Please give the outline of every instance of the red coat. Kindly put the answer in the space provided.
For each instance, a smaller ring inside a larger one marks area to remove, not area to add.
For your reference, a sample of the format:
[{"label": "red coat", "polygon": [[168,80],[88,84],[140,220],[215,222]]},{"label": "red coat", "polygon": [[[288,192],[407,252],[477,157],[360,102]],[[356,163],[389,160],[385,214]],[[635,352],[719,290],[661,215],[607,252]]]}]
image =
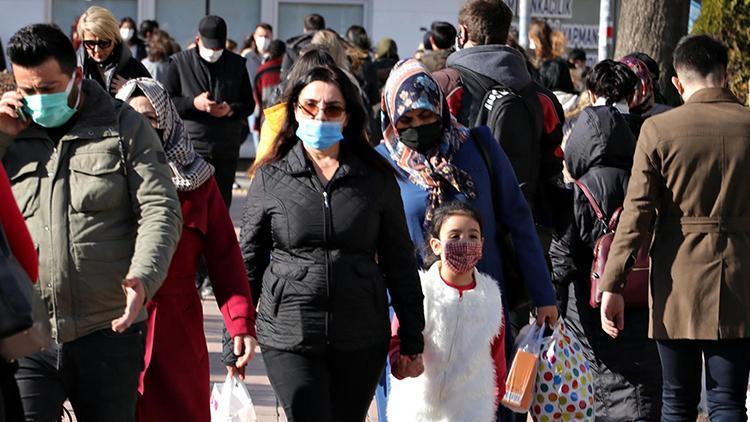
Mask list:
[{"label": "red coat", "polygon": [[35,247],[23,217],[20,212],[12,192],[10,184],[3,166],[0,163],[0,223],[6,235],[10,249],[18,262],[25,270],[32,282],[36,282],[38,277],[38,259]]},{"label": "red coat", "polygon": [[141,375],[137,415],[138,421],[210,421],[209,359],[203,328],[202,304],[195,285],[196,274],[201,256],[205,258],[217,301],[225,323],[231,335],[250,334],[255,336],[255,311],[252,304],[246,272],[232,222],[214,179],[210,180],[194,191],[179,192],[183,219],[183,231],[166,279],[154,297],[147,305],[148,312],[145,360],[145,368]]}]

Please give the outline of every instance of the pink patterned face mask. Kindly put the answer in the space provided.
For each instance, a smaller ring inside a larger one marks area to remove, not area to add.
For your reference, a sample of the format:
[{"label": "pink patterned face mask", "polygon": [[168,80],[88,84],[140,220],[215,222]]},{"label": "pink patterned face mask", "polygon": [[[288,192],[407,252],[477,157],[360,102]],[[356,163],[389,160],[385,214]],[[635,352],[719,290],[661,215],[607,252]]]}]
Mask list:
[{"label": "pink patterned face mask", "polygon": [[444,250],[445,262],[450,270],[457,274],[463,274],[473,270],[478,261],[482,258],[482,243],[474,240],[458,240],[448,242],[444,244]]}]

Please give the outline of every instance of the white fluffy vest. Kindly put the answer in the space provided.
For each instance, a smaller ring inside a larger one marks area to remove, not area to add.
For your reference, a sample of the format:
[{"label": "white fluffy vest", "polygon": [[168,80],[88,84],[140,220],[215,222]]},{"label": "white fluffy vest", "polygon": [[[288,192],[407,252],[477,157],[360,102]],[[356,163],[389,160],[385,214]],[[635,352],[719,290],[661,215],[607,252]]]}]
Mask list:
[{"label": "white fluffy vest", "polygon": [[495,420],[496,399],[495,394],[495,368],[491,353],[491,343],[500,331],[502,323],[502,305],[500,291],[496,281],[489,276],[475,271],[476,288],[463,292],[463,297],[459,296],[458,290],[447,285],[441,280],[437,262],[428,271],[420,273],[422,288],[424,295],[425,325],[424,334],[425,344],[423,357],[425,370],[421,377],[398,380],[391,376],[391,391],[388,398],[387,415],[390,422],[440,421],[451,422],[469,421],[476,422],[490,422]]}]

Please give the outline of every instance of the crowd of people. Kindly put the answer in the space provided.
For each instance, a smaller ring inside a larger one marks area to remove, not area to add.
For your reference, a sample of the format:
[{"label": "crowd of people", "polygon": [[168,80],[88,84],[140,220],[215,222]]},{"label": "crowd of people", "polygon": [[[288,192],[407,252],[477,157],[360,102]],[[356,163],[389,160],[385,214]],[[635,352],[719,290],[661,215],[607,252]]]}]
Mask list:
[{"label": "crowd of people", "polygon": [[[456,24],[434,21],[414,57],[400,59],[395,41],[384,37],[374,47],[364,27],[353,25],[341,36],[316,13],[304,18],[302,34],[285,41],[275,39],[272,25],[260,22],[239,49],[221,16],[201,18],[195,39],[184,50],[154,21],[119,20],[107,9],[92,5],[77,19],[69,36],[52,24],[25,25],[7,43],[13,79],[5,79],[0,109],[0,230],[10,248],[0,266],[19,265],[34,284],[51,326],[48,346],[15,360],[0,359],[0,421],[57,421],[67,399],[79,421],[210,421],[209,362],[200,293],[211,290],[225,322],[222,359],[230,375],[244,379],[246,366],[259,346],[272,388],[289,421],[363,421],[374,399],[380,421],[513,421],[527,418],[500,406],[519,331],[530,323],[553,330],[561,321],[577,339],[594,378],[594,418],[603,421],[695,421],[703,384],[711,420],[744,421],[750,362],[750,285],[744,264],[750,249],[750,216],[746,178],[750,175],[750,113],[727,88],[728,48],[708,35],[685,36],[674,50],[672,83],[685,103],[668,105],[659,90],[660,66],[642,51],[587,67],[584,50],[566,51],[564,35],[542,19],[531,22],[531,52],[523,49],[511,27],[512,11],[503,1],[469,0],[461,7]],[[257,145],[238,238],[229,214],[241,143],[252,135]],[[0,344],[15,333],[0,333]]]}]

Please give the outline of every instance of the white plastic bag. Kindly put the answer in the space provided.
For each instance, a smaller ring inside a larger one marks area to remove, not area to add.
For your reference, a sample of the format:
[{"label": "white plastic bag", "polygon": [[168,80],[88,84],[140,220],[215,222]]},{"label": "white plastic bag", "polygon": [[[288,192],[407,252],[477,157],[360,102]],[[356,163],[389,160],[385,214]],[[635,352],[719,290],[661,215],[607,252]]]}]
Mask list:
[{"label": "white plastic bag", "polygon": [[224,383],[214,383],[210,402],[211,418],[211,422],[256,422],[257,418],[251,397],[244,383],[236,376],[233,377],[228,374]]}]

